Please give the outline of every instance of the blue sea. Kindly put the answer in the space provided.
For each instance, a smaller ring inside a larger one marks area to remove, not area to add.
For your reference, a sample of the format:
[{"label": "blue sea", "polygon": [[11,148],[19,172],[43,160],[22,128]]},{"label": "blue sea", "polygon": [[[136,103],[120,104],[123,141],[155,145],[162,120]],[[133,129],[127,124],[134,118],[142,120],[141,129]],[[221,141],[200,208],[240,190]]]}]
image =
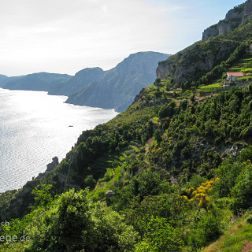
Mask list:
[{"label": "blue sea", "polygon": [[61,160],[76,142],[78,137],[83,130],[92,129],[97,125],[106,122],[118,114],[113,110],[107,110],[96,108],[81,106],[75,106],[70,104],[64,103],[67,97],[63,96],[49,96],[46,92],[24,91],[13,91],[0,89],[0,193],[12,189],[18,189],[33,177],[46,170],[46,165],[51,161],[52,157],[57,156]]}]

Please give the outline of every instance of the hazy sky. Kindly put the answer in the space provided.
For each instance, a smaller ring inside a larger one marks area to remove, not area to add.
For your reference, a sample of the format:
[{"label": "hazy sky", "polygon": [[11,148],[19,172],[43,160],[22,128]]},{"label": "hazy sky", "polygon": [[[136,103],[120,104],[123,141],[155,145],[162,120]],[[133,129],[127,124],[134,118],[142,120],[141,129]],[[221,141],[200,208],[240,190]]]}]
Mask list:
[{"label": "hazy sky", "polygon": [[41,71],[68,73],[72,74],[81,69],[87,67],[99,66],[105,69],[113,67],[120,61],[131,53],[150,50],[168,53],[174,53],[182,49],[200,38],[204,29],[222,19],[230,8],[243,2],[242,0],[6,0],[0,0],[0,74],[15,75]]}]

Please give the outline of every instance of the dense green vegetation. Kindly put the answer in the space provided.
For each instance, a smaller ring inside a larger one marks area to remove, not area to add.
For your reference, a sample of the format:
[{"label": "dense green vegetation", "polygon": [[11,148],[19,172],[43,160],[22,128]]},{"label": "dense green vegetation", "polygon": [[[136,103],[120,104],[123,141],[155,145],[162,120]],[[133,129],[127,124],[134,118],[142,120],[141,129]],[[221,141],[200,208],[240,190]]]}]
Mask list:
[{"label": "dense green vegetation", "polygon": [[[201,78],[207,78],[206,83],[211,80],[210,85],[201,85],[195,88],[174,89],[174,81],[171,77],[164,80],[157,79],[154,84],[142,90],[128,110],[106,124],[97,126],[94,130],[85,131],[79,138],[76,144],[66,157],[58,166],[26,184],[22,189],[0,195],[0,218],[1,222],[0,251],[42,251],[55,252],[59,251],[118,252],[134,251],[139,252],[176,252],[215,251],[243,251],[244,246],[250,246],[251,238],[252,174],[252,83],[248,80],[240,80],[239,85],[223,90],[221,83],[216,82],[228,67],[249,72],[251,67],[247,49],[249,45],[246,40],[251,33],[251,22],[224,37],[219,37],[201,43],[197,50],[194,46],[190,49],[191,57],[200,57],[198,50],[207,50],[211,55],[212,45],[220,42],[225,54],[225,68],[214,68],[204,75],[200,70],[195,83],[203,83]],[[235,238],[228,237],[231,231],[229,229],[235,221],[238,226]],[[238,35],[242,37],[243,43],[237,42]],[[207,248],[207,246],[221,237],[219,241]]]},{"label": "dense green vegetation", "polygon": [[221,252],[230,252],[251,251],[252,247],[252,232],[251,217],[251,213],[249,210],[249,212],[245,214],[233,224],[231,226],[224,234],[221,238],[203,250],[203,252],[212,252],[216,251]]},{"label": "dense green vegetation", "polygon": [[[66,159],[36,187],[32,191],[33,203],[30,212],[20,219],[14,219],[2,228],[4,237],[13,236],[21,237],[24,233],[29,237],[28,241],[15,243],[18,251],[190,251],[197,251],[216,239],[222,234],[233,216],[251,207],[252,189],[252,148],[250,144],[252,139],[251,116],[252,85],[241,88],[235,88],[199,102],[192,92],[172,93],[167,91],[168,80],[149,87],[139,97],[129,110],[107,124],[99,126],[93,131],[84,132],[75,148],[68,154]],[[60,179],[72,184],[76,189],[69,189],[71,185],[60,186]],[[4,244],[3,251],[14,244]],[[62,195],[60,190],[65,191]]]}]

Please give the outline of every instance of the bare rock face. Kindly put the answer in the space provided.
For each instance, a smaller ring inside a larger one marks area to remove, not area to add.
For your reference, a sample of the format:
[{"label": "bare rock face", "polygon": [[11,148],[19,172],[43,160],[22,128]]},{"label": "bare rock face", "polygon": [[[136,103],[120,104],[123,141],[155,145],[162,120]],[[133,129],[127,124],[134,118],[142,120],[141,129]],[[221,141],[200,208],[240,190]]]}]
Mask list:
[{"label": "bare rock face", "polygon": [[212,40],[207,43],[203,42],[199,42],[172,56],[167,60],[159,63],[157,70],[157,78],[161,79],[165,79],[169,78],[173,80],[175,85],[174,87],[178,88],[187,83],[191,83],[197,80],[204,74],[211,70],[214,66],[227,59],[231,53],[236,49],[237,43],[228,40],[224,41],[220,41],[217,39]]},{"label": "bare rock face", "polygon": [[247,20],[252,18],[252,0],[248,0],[245,4],[244,8],[243,21],[243,22],[247,21]]},{"label": "bare rock face", "polygon": [[221,20],[219,23],[208,28],[203,32],[203,36],[202,38],[203,40],[207,40],[208,38],[220,35],[224,35],[228,33],[236,28],[240,25],[247,21],[247,20],[252,18],[252,0],[248,0],[247,2],[243,4],[236,7],[228,12],[224,20]]},{"label": "bare rock face", "polygon": [[54,169],[59,163],[58,157],[53,157],[52,160],[52,162],[47,165],[47,170],[46,171],[48,172]]},{"label": "bare rock face", "polygon": [[123,111],[133,102],[135,97],[140,91],[155,80],[156,76],[155,71],[159,62],[168,58],[169,55],[155,52],[139,52],[131,55],[120,63],[114,68],[105,72],[101,79],[95,81],[88,87],[81,90],[77,93],[70,95],[67,102],[78,105],[83,105],[95,107],[108,108],[113,108],[117,111]]},{"label": "bare rock face", "polygon": [[[159,63],[157,70],[157,79],[171,79],[174,88],[186,88],[189,86],[196,86],[201,78],[212,70],[216,66],[227,60],[243,40],[247,40],[247,38],[252,36],[251,29],[250,30],[251,24],[246,22],[252,18],[252,0],[248,0],[243,4],[238,6],[228,12],[225,19],[205,30],[203,34],[203,40],[198,42],[170,57],[165,61]],[[244,24],[241,32],[230,33],[242,24]],[[222,37],[218,35],[226,35]],[[250,50],[252,53],[252,49],[250,46]]]}]

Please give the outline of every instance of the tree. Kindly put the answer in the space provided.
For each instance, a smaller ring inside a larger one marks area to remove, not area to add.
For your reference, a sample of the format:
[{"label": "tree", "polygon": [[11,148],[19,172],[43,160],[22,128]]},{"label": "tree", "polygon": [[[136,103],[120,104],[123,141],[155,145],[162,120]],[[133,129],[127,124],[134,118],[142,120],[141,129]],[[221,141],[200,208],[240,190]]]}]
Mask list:
[{"label": "tree", "polygon": [[241,209],[246,209],[252,206],[252,167],[251,163],[247,163],[243,169],[238,177],[237,177],[235,186],[233,188],[231,193],[235,200],[233,207],[235,211],[239,211]]},{"label": "tree", "polygon": [[52,191],[52,185],[50,184],[39,184],[34,190],[33,188],[32,194],[34,198],[35,204],[35,206],[44,206],[48,204],[48,203],[52,201],[53,197],[52,196],[51,189]]},{"label": "tree", "polygon": [[176,251],[177,252],[181,251],[182,245],[183,247],[183,242],[178,231],[174,228],[167,222],[165,218],[155,217],[157,218],[151,218],[149,222],[147,223],[146,228],[146,233],[144,237],[142,242],[139,243],[136,247],[136,252],[172,252]]},{"label": "tree", "polygon": [[88,187],[92,189],[94,188],[96,184],[96,180],[94,179],[93,175],[88,175],[84,180],[84,186]]}]

